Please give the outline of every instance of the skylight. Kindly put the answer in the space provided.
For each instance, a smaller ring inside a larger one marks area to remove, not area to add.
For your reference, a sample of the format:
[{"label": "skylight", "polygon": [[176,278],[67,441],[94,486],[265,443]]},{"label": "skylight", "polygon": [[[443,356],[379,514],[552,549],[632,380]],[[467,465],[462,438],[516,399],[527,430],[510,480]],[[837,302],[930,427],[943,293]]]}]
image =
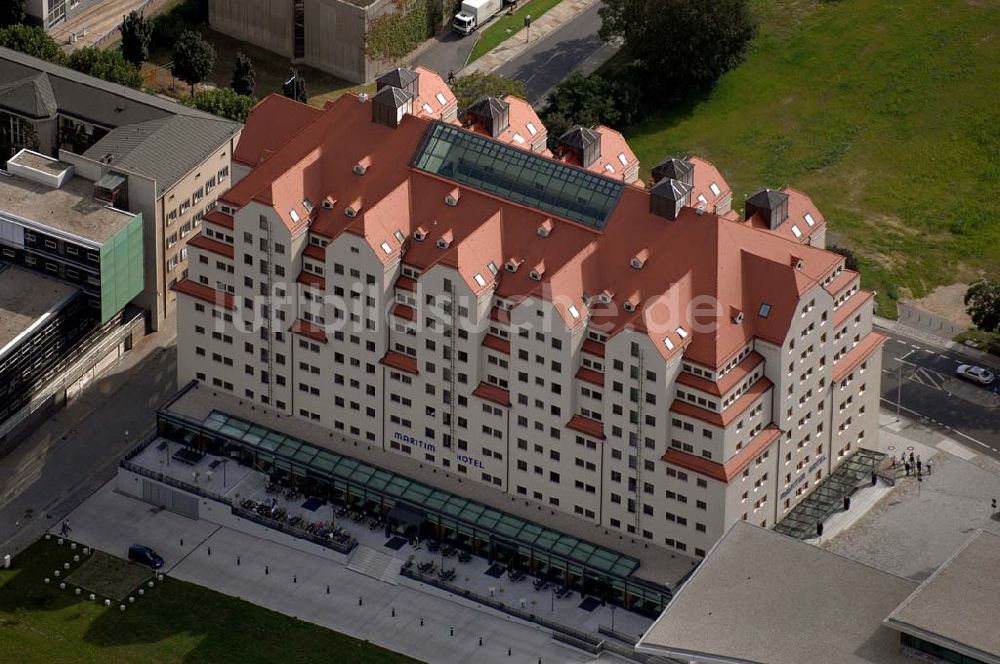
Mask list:
[{"label": "skylight", "polygon": [[475,273],[474,278],[475,282],[481,287],[485,286],[486,285],[486,281],[484,277],[479,273]]},{"label": "skylight", "polygon": [[437,100],[443,107],[447,103],[447,99],[443,93],[439,92],[435,95]]},{"label": "skylight", "polygon": [[529,133],[533,136],[537,134],[538,130],[536,126],[533,123],[529,122],[525,125]]},{"label": "skylight", "polygon": [[289,214],[293,222],[299,222],[300,218],[296,210],[292,209],[293,210],[290,210]]},{"label": "skylight", "polygon": [[383,251],[387,255],[391,254],[392,250],[391,246],[387,243],[388,242],[383,241],[380,246]]},{"label": "skylight", "polygon": [[513,135],[513,139],[516,143],[520,144],[524,144],[525,140],[519,133],[514,133]]},{"label": "skylight", "polygon": [[424,139],[413,160],[413,166],[422,170],[538,210],[583,224],[591,228],[602,230],[613,212],[624,189],[624,184],[598,174],[555,161],[523,149],[496,141],[442,122],[434,122],[428,129]]},{"label": "skylight", "polygon": [[487,265],[488,268],[491,273],[491,274],[496,275],[499,271],[497,266],[494,261],[490,261]]},{"label": "skylight", "polygon": [[668,338],[664,338],[664,343],[667,349],[672,351],[675,347],[672,341]]},{"label": "skylight", "polygon": [[422,108],[426,114],[427,112],[428,114],[433,113],[433,109],[429,104],[425,103],[422,106]]},{"label": "skylight", "polygon": [[629,162],[627,157],[626,156],[624,152],[618,154],[618,159],[622,166],[627,166]]},{"label": "skylight", "polygon": [[710,185],[710,189],[715,196],[716,196],[720,195],[721,191],[721,190],[718,184],[714,182],[713,181]]},{"label": "skylight", "polygon": [[699,194],[697,198],[697,200],[704,204],[707,204],[707,199],[703,194]]},{"label": "skylight", "polygon": [[815,220],[810,213],[806,212],[804,216],[804,219],[806,222],[810,227],[814,226],[815,222]]},{"label": "skylight", "polygon": [[802,233],[798,226],[793,224],[791,227],[791,229],[796,238],[800,238],[802,235]]},{"label": "skylight", "polygon": [[580,316],[579,312],[576,306],[575,305],[571,305],[568,307],[568,311],[570,314],[574,319],[578,319]]},{"label": "skylight", "polygon": [[304,198],[303,201],[303,206],[306,210],[307,212],[311,212],[314,208],[313,204],[308,198]]},{"label": "skylight", "polygon": [[759,310],[758,315],[762,318],[766,319],[769,315],[772,307],[769,303],[762,303]]},{"label": "skylight", "polygon": [[677,329],[676,327],[676,332],[681,339],[683,339],[687,337],[688,336],[688,332],[682,327],[678,327]]},{"label": "skylight", "polygon": [[394,231],[394,236],[398,242],[402,243],[404,241],[405,237],[403,233],[399,230],[398,229]]}]

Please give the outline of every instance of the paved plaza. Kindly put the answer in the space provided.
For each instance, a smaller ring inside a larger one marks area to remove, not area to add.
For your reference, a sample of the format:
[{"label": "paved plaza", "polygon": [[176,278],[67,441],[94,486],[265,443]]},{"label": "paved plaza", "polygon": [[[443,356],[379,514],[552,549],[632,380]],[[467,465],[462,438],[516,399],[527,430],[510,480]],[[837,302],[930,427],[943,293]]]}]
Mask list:
[{"label": "paved plaza", "polygon": [[[151,546],[165,558],[167,574],[243,599],[430,662],[466,662],[474,658],[481,661],[550,662],[612,661],[610,653],[597,658],[555,642],[547,631],[486,608],[471,609],[455,596],[438,596],[434,590],[387,584],[302,549],[316,546],[273,531],[265,539],[216,525],[205,519],[193,520],[118,493],[111,481],[71,513],[72,539],[122,557],[131,543],[140,542]],[[447,566],[455,566],[459,574],[455,582],[483,595],[491,593],[513,604],[522,598],[540,614],[585,631],[595,631],[599,625],[611,626],[611,609],[601,606],[588,613],[578,608],[581,598],[554,600],[549,592],[535,593],[529,578],[517,584],[485,575],[488,562],[475,556],[468,564],[447,558]],[[441,556],[406,546],[395,552],[385,547],[385,534],[347,521],[345,527],[357,536],[361,546],[406,559],[413,553],[418,561]],[[639,636],[653,621],[619,609],[614,616],[616,630]],[[228,488],[247,487],[252,474],[247,474]],[[210,480],[199,479],[201,485],[222,481],[215,472]]]}]

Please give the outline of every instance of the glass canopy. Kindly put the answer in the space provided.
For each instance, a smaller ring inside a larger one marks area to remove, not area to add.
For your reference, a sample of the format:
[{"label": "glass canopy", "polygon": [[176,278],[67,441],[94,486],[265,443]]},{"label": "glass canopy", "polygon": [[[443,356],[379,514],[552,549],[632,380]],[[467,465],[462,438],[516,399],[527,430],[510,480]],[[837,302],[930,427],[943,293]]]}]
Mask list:
[{"label": "glass canopy", "polygon": [[638,561],[632,558],[439,489],[434,488],[354,459],[325,450],[299,439],[214,410],[203,422],[204,428],[231,438],[260,453],[272,455],[321,476],[340,479],[381,494],[401,500],[427,512],[450,517],[514,543],[519,543],[586,567],[624,579],[638,567]]},{"label": "glass canopy", "polygon": [[429,129],[413,160],[413,165],[420,169],[542,211],[600,230],[604,228],[624,189],[623,183],[542,156],[528,151],[510,146],[448,124],[434,123]]}]

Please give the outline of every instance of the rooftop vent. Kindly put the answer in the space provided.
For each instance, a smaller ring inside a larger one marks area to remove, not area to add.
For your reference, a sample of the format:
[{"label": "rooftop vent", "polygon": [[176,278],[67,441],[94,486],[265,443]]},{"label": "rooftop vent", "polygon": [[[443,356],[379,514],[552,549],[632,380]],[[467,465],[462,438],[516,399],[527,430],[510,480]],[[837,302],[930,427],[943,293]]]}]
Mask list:
[{"label": "rooftop vent", "polygon": [[740,310],[732,306],[731,311],[731,318],[732,322],[738,325],[743,323],[744,318],[744,313]]},{"label": "rooftop vent", "polygon": [[544,238],[549,236],[552,230],[553,226],[551,219],[546,219],[543,223],[539,225],[537,229],[537,233],[539,236]]},{"label": "rooftop vent", "polygon": [[461,196],[461,191],[457,187],[453,189],[446,195],[445,200],[446,205],[453,207],[457,206]]},{"label": "rooftop vent", "polygon": [[692,185],[673,179],[667,179],[658,181],[650,191],[650,212],[654,214],[670,220],[676,220],[684,206],[689,205]]},{"label": "rooftop vent", "polygon": [[749,220],[755,213],[761,217],[771,230],[778,228],[788,217],[788,205],[789,195],[784,192],[766,188],[758,191],[745,200],[745,218]]},{"label": "rooftop vent", "polygon": [[357,175],[364,175],[368,169],[371,165],[372,161],[370,156],[366,156],[353,166],[353,172]]},{"label": "rooftop vent", "polygon": [[373,122],[392,128],[398,127],[404,115],[412,112],[413,94],[394,86],[385,86],[372,99],[372,118]]},{"label": "rooftop vent", "polygon": [[509,126],[509,110],[510,104],[495,97],[485,97],[468,108],[466,112],[467,120],[472,123],[483,123],[490,135],[495,138],[501,135]]},{"label": "rooftop vent", "polygon": [[590,166],[601,156],[601,136],[600,132],[577,125],[566,132],[559,138],[559,145],[562,152],[572,154],[585,169]]},{"label": "rooftop vent", "polygon": [[803,260],[796,256],[791,256],[790,261],[791,265],[797,270],[803,270]]},{"label": "rooftop vent", "polygon": [[693,176],[694,164],[689,161],[680,159],[673,157],[667,157],[662,161],[651,169],[651,179],[654,184],[667,179],[673,179],[693,186]]}]

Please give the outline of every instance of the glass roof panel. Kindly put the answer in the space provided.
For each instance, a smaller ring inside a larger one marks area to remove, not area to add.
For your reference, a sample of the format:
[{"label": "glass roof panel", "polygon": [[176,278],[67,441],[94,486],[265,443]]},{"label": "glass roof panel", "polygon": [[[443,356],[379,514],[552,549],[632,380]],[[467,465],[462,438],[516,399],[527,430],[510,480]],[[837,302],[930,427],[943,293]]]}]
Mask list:
[{"label": "glass roof panel", "polygon": [[450,494],[434,490],[423,502],[425,507],[436,510],[446,503],[450,497]]},{"label": "glass roof panel", "polygon": [[247,443],[255,445],[260,442],[267,433],[268,429],[257,426],[251,426],[251,428],[243,435],[242,440]]},{"label": "glass roof panel", "polygon": [[298,451],[299,445],[292,441],[295,439],[288,439],[276,450],[276,454],[290,458]]},{"label": "glass roof panel", "polygon": [[532,523],[526,523],[521,530],[517,537],[519,541],[530,544],[534,542],[538,536],[543,530],[542,526]]},{"label": "glass roof panel", "polygon": [[553,543],[550,547],[551,552],[563,556],[567,556],[572,552],[575,547],[577,540],[574,538],[563,536]]},{"label": "glass roof panel", "polygon": [[441,507],[441,511],[444,513],[455,516],[462,512],[467,502],[463,499],[453,496],[448,502]]},{"label": "glass roof panel", "polygon": [[216,431],[225,423],[228,418],[228,416],[218,411],[212,411],[204,421],[202,425],[211,430]]},{"label": "glass roof panel", "polygon": [[329,473],[337,463],[338,459],[336,456],[326,452],[321,451],[316,455],[311,464],[313,468]]},{"label": "glass roof panel", "polygon": [[623,183],[507,145],[498,143],[483,136],[443,123],[433,123],[413,160],[413,165],[422,170],[585,225],[600,230],[604,228],[624,189]]},{"label": "glass roof panel", "polygon": [[308,465],[317,454],[317,448],[310,445],[303,445],[295,454],[293,458],[295,462]]},{"label": "glass roof panel", "polygon": [[408,487],[411,481],[400,476],[394,476],[392,480],[387,484],[384,490],[387,493],[394,496],[399,496],[403,494]]},{"label": "glass roof panel", "polygon": [[403,498],[422,504],[426,498],[431,492],[429,488],[413,481],[402,495]]}]

